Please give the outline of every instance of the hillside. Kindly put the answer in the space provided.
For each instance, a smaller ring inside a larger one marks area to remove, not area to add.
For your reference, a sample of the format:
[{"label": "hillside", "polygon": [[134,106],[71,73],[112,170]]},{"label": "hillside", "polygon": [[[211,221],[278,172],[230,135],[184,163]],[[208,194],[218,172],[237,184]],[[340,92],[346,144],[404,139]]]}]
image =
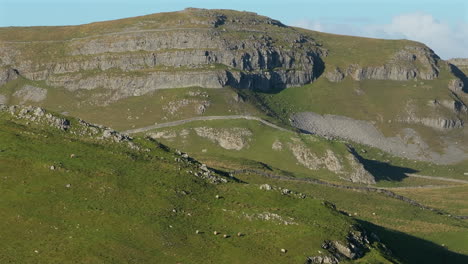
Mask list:
[{"label": "hillside", "polygon": [[[260,116],[266,113],[279,122],[326,136],[343,138],[382,149],[395,155],[443,164],[456,163],[467,159],[465,144],[457,144],[466,141],[467,96],[463,87],[466,77],[457,67],[442,60],[423,44],[404,40],[383,40],[334,35],[285,26],[278,21],[252,13],[222,10],[187,9],[180,12],[156,14],[140,17],[68,27],[2,28],[0,42],[0,85],[4,84],[0,93],[0,102],[12,104],[34,104],[120,129],[136,128],[152,124],[204,115],[246,114]],[[330,131],[311,113],[350,117],[348,126],[341,128],[342,134]],[[176,88],[214,88],[198,93],[193,90],[184,95]],[[363,130],[377,130],[361,139]],[[308,124],[317,125],[322,129],[311,129]],[[246,100],[239,100],[238,92]]]},{"label": "hillside", "polygon": [[[39,263],[62,262],[125,263],[176,262],[205,263],[207,259],[214,262],[243,263],[256,263],[260,261],[279,263],[337,263],[412,263],[416,261],[463,263],[467,258],[431,242],[393,230],[404,227],[406,231],[438,239],[432,235],[440,234],[440,226],[449,231],[446,244],[457,251],[468,252],[464,247],[468,228],[463,220],[449,217],[444,213],[421,208],[381,194],[349,190],[336,191],[336,187],[324,185],[315,186],[239,172],[235,174],[207,166],[177,150],[173,150],[149,138],[131,138],[104,127],[50,113],[40,108],[16,106],[0,106],[1,137],[0,164],[1,189],[5,196],[1,205],[3,224],[9,229],[1,229],[2,247],[0,254],[2,262]],[[385,206],[372,209],[377,202]],[[324,198],[333,200],[337,205],[327,202]],[[370,224],[369,220],[385,226]]]},{"label": "hillside", "polygon": [[276,20],[248,12],[188,8],[181,11],[73,26],[0,28],[0,165],[1,191],[5,194],[0,223],[11,228],[0,231],[3,242],[0,257],[1,263],[323,263],[468,263],[468,215],[466,200],[468,181],[468,83],[465,59],[442,60],[425,44],[404,40],[385,40],[336,35],[287,26]]},{"label": "hillside", "polygon": [[[327,203],[292,190],[246,183],[227,176],[221,171],[215,172],[189,157],[174,152],[152,140],[133,140],[75,119],[68,120],[50,114],[39,108],[16,108],[5,109],[0,113],[1,131],[0,175],[2,179],[2,225],[10,227],[0,232],[3,241],[0,256],[1,263],[77,263],[180,262],[200,263],[207,259],[213,262],[246,263],[265,262],[285,263],[310,261],[321,258],[349,260],[389,262],[394,258],[382,251],[383,246],[368,236],[365,230],[353,219],[342,214]],[[329,242],[329,253],[321,246]]]}]

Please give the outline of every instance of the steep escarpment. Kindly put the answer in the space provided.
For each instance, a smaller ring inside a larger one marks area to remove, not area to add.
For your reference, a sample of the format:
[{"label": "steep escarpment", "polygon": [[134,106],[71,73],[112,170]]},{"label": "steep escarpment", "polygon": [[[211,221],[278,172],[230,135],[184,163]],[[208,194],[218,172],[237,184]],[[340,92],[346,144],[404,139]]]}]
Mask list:
[{"label": "steep escarpment", "polygon": [[440,59],[433,51],[426,47],[412,46],[406,46],[406,47],[398,51],[387,61],[383,65],[377,66],[362,66],[358,64],[350,64],[345,70],[338,67],[326,73],[327,79],[333,82],[337,82],[343,80],[346,76],[350,76],[354,80],[358,81],[365,80],[384,80],[405,81],[417,79],[428,80],[432,80],[438,77],[440,70],[438,64],[440,63]]},{"label": "steep escarpment", "polygon": [[[198,86],[209,88],[218,88],[227,86],[267,91],[310,83],[322,73],[324,67],[320,57],[324,51],[310,38],[276,21],[255,14],[229,11],[223,12],[212,10],[189,9],[176,13],[166,21],[163,27],[157,24],[152,27],[147,24],[152,20],[142,18],[144,22],[131,24],[111,32],[100,32],[81,37],[48,41],[15,41],[15,39],[0,41],[1,66],[13,69],[26,78],[35,81],[45,81],[47,85],[65,88],[69,90],[102,88],[120,91],[119,97],[143,94],[156,89]],[[4,83],[8,81],[9,75],[3,74],[0,79]],[[71,28],[78,32],[87,25]],[[154,22],[158,21],[157,16],[152,16]]]}]

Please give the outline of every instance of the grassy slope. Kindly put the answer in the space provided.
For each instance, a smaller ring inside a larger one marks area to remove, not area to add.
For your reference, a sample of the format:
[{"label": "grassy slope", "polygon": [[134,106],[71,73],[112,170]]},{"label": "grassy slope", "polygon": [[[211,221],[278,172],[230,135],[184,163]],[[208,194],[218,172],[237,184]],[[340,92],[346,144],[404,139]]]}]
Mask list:
[{"label": "grassy slope", "polygon": [[[388,229],[385,233],[399,251],[403,251],[404,258],[408,258],[411,263],[422,256],[421,252],[414,252],[404,247],[419,247],[419,243],[424,239],[436,244],[427,243],[433,252],[426,252],[425,262],[431,263],[431,258],[435,258],[434,263],[443,262],[448,253],[440,245],[445,244],[449,249],[468,255],[468,250],[466,246],[468,231],[466,222],[455,220],[429,212],[423,211],[401,202],[375,194],[332,189],[328,187],[305,184],[298,184],[281,182],[252,175],[244,175],[242,179],[249,182],[280,184],[290,187],[323,199],[332,200],[340,209],[356,215],[360,219],[381,230],[378,226],[382,226]],[[286,142],[297,135],[291,132],[281,132],[259,124],[253,121],[211,121],[195,122],[177,127],[161,129],[157,131],[175,132],[180,135],[180,131],[202,126],[217,128],[243,127],[251,130],[254,135],[248,143],[250,148],[239,151],[224,149],[206,139],[198,137],[192,132],[185,136],[179,136],[175,138],[159,139],[164,142],[188,152],[195,157],[213,166],[224,169],[251,168],[266,170],[272,169],[272,172],[289,176],[318,178],[333,182],[339,181],[336,176],[324,170],[311,171],[298,164],[290,154],[271,150],[272,143],[277,139]],[[371,170],[376,176],[378,180],[377,186],[386,187],[424,186],[435,185],[443,186],[452,185],[459,187],[436,189],[391,189],[424,204],[444,210],[453,214],[465,215],[463,195],[466,195],[467,186],[443,181],[413,178],[406,177],[402,174],[412,167],[419,174],[451,177],[463,179],[463,166],[437,166],[422,162],[415,162],[395,157],[384,153],[379,150],[356,145],[357,150],[366,149],[361,155],[368,160]],[[307,140],[308,136],[304,136],[303,140],[308,143],[308,147],[315,153],[321,153],[327,148],[331,149],[340,155],[344,153],[340,142],[325,141],[321,139]],[[408,244],[401,245],[399,241],[392,239],[394,233],[406,233],[408,237]],[[374,156],[387,163],[373,162]]]},{"label": "grassy slope", "polygon": [[[194,16],[189,12],[172,13],[161,13],[149,15],[109,21],[99,22],[76,26],[55,26],[33,27],[8,27],[0,28],[1,35],[0,40],[5,41],[58,41],[69,40],[75,38],[87,37],[95,35],[110,33],[134,27],[138,24],[140,29],[144,30],[146,29],[159,28],[176,27],[180,26],[179,20],[184,22],[183,27],[203,27],[202,23],[190,23]],[[202,17],[195,17],[199,22],[208,20]]]},{"label": "grassy slope", "polygon": [[324,114],[329,114],[347,116],[355,119],[372,121],[385,136],[395,136],[404,127],[411,127],[417,130],[427,142],[437,150],[444,149],[439,137],[440,132],[415,125],[402,124],[396,120],[407,117],[406,111],[408,102],[417,109],[416,116],[423,117],[452,116],[454,114],[440,107],[436,111],[427,104],[433,100],[453,100],[447,88],[449,73],[444,73],[440,79],[429,81],[410,81],[406,82],[367,80],[358,82],[347,78],[341,83],[332,83],[323,77],[311,84],[300,87],[290,88],[275,94],[257,94],[256,98],[260,98],[261,102],[266,105],[274,112],[281,116],[283,120],[287,120],[291,114],[308,111]]},{"label": "grassy slope", "polygon": [[[198,121],[171,128],[167,128],[146,132],[150,134],[153,132],[164,132],[168,135],[175,132],[178,137],[172,138],[160,138],[161,142],[186,151],[198,159],[213,163],[224,164],[228,170],[242,169],[238,165],[239,162],[245,164],[246,169],[252,166],[261,166],[258,168],[264,168],[261,164],[265,164],[273,170],[294,172],[303,175],[308,175],[311,171],[299,163],[291,152],[289,145],[292,144],[296,145],[300,144],[307,147],[320,158],[325,155],[327,149],[332,150],[341,160],[346,171],[351,171],[344,157],[347,152],[346,147],[343,143],[324,140],[311,135],[303,135],[292,132],[281,131],[267,126],[257,121],[239,120],[214,120],[212,121]],[[245,137],[246,145],[240,150],[228,150],[219,146],[219,144],[207,138],[198,136],[193,128],[208,127],[216,130],[242,128],[248,129],[253,135]],[[321,169],[319,175],[323,178],[336,180],[340,179],[335,174],[330,172],[325,169]],[[281,142],[282,146],[282,150],[272,150],[272,146],[275,141]],[[187,131],[189,135],[181,135],[181,131]],[[234,162],[235,166],[229,166],[230,161]]]},{"label": "grassy slope", "polygon": [[456,220],[427,211],[418,209],[405,203],[373,193],[358,192],[331,188],[317,185],[289,182],[280,182],[252,174],[238,177],[241,179],[253,183],[261,183],[280,184],[289,188],[299,190],[315,197],[329,200],[336,204],[337,208],[351,214],[377,232],[385,244],[405,263],[465,263],[468,259],[468,250],[467,246],[468,228],[466,221]]},{"label": "grassy slope", "polygon": [[422,202],[429,205],[444,209],[455,214],[462,215],[468,215],[468,203],[465,198],[468,196],[468,185],[458,186],[448,189],[432,189],[410,190],[397,190],[396,192],[403,195]]},{"label": "grassy slope", "polygon": [[[300,143],[307,147],[319,157],[324,156],[326,149],[332,150],[340,159],[345,167],[345,171],[350,171],[344,157],[347,152],[344,142],[329,140],[314,136],[282,131],[264,125],[256,121],[240,120],[214,120],[212,121],[197,121],[174,127],[158,129],[146,132],[144,134],[163,132],[167,137],[163,136],[159,139],[166,144],[184,150],[201,160],[214,164],[223,164],[225,169],[233,169],[238,168],[239,161],[248,167],[263,168],[270,168],[274,171],[292,173],[302,177],[312,177],[335,181],[340,179],[336,175],[324,169],[317,171],[312,171],[297,162],[289,148],[289,144],[296,142],[292,138],[298,139]],[[455,183],[434,180],[420,179],[406,177],[403,173],[415,173],[423,175],[461,179],[468,179],[463,173],[468,169],[466,161],[455,165],[436,165],[426,162],[417,162],[394,156],[373,148],[357,144],[351,144],[366,161],[364,165],[378,178],[377,186],[388,187],[396,187],[430,185],[451,185]],[[193,129],[199,127],[207,127],[218,129],[246,128],[253,134],[246,138],[247,146],[240,150],[226,150],[210,140],[197,135]],[[279,151],[272,150],[272,145],[277,140],[283,143],[283,150]],[[183,131],[189,132],[185,136]],[[231,160],[233,165],[229,165]]]},{"label": "grassy slope", "polygon": [[[72,116],[81,118],[90,122],[101,124],[120,130],[125,130],[152,125],[156,123],[161,123],[193,117],[202,114],[197,114],[197,107],[204,102],[210,102],[203,115],[233,115],[244,114],[264,117],[265,115],[250,103],[234,100],[238,93],[230,88],[216,89],[192,88],[164,89],[140,96],[131,97],[107,104],[102,104],[102,101],[107,101],[109,97],[109,92],[101,89],[91,91],[83,90],[72,92],[62,88],[49,87],[43,81],[31,81],[24,78],[20,78],[4,85],[0,94],[8,98],[8,104],[21,104],[21,99],[13,96],[14,92],[20,89],[25,85],[30,85],[47,89],[47,98],[41,102],[24,102],[28,104],[34,104],[58,112],[66,112]],[[177,111],[172,114],[169,110],[171,104],[178,106]],[[184,100],[188,100],[188,104],[179,104]]]},{"label": "grassy slope", "polygon": [[[0,262],[5,263],[170,263],[176,262],[191,263],[247,263],[271,262],[280,263],[303,262],[307,256],[317,254],[324,239],[343,239],[354,221],[328,208],[318,200],[308,198],[302,199],[282,195],[275,191],[266,192],[258,190],[258,185],[232,182],[220,185],[211,184],[184,172],[194,166],[173,162],[175,155],[147,141],[139,140],[140,144],[152,150],[148,152],[131,150],[124,145],[74,137],[68,133],[48,128],[25,126],[23,121],[12,120],[6,113],[0,113],[0,187],[3,194],[0,213],[1,225],[7,227],[0,230]],[[282,225],[273,221],[249,220],[241,214],[272,212],[285,218],[290,217],[299,225]],[[361,261],[372,263],[386,261],[378,252],[372,251]],[[213,230],[232,235],[227,239],[213,235]],[[288,254],[280,254],[280,248],[288,248]],[[237,232],[245,233],[245,237],[236,237]],[[214,199],[217,194],[222,195],[224,199]],[[195,234],[195,230],[201,230],[203,234]],[[52,165],[56,166],[55,170],[48,169]],[[77,157],[71,158],[72,152]]]}]

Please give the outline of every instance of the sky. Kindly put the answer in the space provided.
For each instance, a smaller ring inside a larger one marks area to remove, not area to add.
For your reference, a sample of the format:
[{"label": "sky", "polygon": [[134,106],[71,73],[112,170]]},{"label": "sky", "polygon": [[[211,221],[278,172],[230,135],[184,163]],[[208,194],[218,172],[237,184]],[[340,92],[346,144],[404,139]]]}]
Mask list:
[{"label": "sky", "polygon": [[340,34],[392,39],[409,39],[425,43],[444,59],[456,57],[463,57],[468,58],[468,0],[450,0],[308,0],[237,0],[233,1],[211,0],[184,1],[178,0],[24,0],[0,0],[0,27],[13,26],[74,25],[155,13],[181,10],[188,7],[234,9],[242,11],[250,11],[277,19],[288,25],[297,26],[320,31]]}]

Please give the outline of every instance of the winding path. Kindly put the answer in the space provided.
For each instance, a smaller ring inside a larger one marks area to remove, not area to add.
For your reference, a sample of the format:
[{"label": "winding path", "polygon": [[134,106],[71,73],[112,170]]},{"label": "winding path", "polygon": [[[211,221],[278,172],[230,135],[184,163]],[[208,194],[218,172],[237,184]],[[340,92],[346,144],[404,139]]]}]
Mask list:
[{"label": "winding path", "polygon": [[432,176],[428,176],[413,174],[406,174],[406,176],[410,177],[421,178],[425,179],[436,180],[452,182],[466,184],[468,184],[468,180],[464,180],[458,179],[448,178]]},{"label": "winding path", "polygon": [[176,126],[196,121],[224,120],[242,119],[258,121],[270,127],[283,131],[290,131],[258,117],[245,115],[232,115],[230,116],[206,116],[196,117],[180,120],[165,123],[157,124],[145,127],[125,131],[121,132],[127,134],[132,134],[144,132],[155,129]]},{"label": "winding path", "polygon": [[[273,128],[282,131],[287,131],[291,132],[291,130],[288,130],[258,117],[246,115],[232,115],[230,116],[203,116],[174,121],[158,124],[153,125],[135,129],[124,131],[122,133],[129,134],[133,134],[140,133],[156,129],[181,125],[192,122],[197,121],[223,120],[232,120],[239,119],[254,120]],[[407,177],[421,178],[425,179],[459,183],[464,184],[468,184],[468,180],[465,180],[449,178],[432,176],[427,176],[415,174],[406,174]],[[435,188],[435,186],[419,186],[417,187],[392,187],[395,188],[413,188],[426,189]],[[454,186],[444,186],[441,188],[448,188]]]}]

